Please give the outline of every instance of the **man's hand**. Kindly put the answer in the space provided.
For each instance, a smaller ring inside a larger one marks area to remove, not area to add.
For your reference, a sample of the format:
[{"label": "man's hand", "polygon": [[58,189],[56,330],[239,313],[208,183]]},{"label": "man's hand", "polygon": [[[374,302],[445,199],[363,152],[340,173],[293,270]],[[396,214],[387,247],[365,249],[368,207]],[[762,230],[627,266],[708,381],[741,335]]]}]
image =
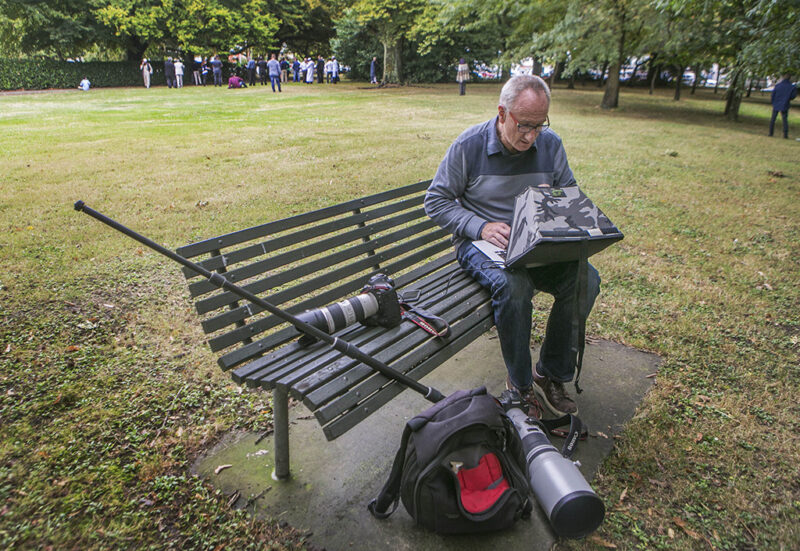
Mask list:
[{"label": "man's hand", "polygon": [[508,239],[510,235],[510,228],[507,224],[500,222],[489,222],[483,226],[481,233],[481,238],[491,243],[504,249],[506,249],[508,244]]}]

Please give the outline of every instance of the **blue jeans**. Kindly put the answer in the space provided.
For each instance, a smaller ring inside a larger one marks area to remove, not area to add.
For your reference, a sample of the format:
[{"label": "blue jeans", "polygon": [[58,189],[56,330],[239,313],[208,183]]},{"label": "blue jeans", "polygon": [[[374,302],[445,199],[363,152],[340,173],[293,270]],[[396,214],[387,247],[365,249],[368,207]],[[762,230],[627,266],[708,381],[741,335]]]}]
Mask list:
[{"label": "blue jeans", "polygon": [[[572,322],[575,304],[577,262],[568,262],[533,268],[520,268],[508,270],[494,266],[488,258],[469,242],[464,242],[456,253],[461,267],[490,292],[496,328],[505,364],[512,383],[519,389],[527,389],[533,381],[530,341],[532,325],[532,298],[536,289],[552,295],[555,299],[549,317],[537,367],[537,373],[555,381],[567,382],[573,379],[576,363],[576,357],[572,350]],[[596,269],[589,264],[588,285],[588,315],[599,292],[600,278]]]},{"label": "blue jeans", "polygon": [[270,79],[272,91],[275,92],[276,83],[277,85],[278,91],[281,91],[281,88],[280,75],[270,75]]}]

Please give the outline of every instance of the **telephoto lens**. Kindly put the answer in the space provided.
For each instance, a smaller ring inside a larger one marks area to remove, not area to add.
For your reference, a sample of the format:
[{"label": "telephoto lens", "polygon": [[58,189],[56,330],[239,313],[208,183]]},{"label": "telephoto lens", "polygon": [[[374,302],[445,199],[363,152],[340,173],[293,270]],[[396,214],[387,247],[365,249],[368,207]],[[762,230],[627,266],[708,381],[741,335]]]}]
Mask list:
[{"label": "telephoto lens", "polygon": [[604,519],[605,508],[603,502],[591,488],[575,464],[563,455],[552,445],[538,420],[528,417],[522,409],[513,407],[506,411],[521,439],[528,469],[529,480],[536,499],[548,518],[555,532],[561,537],[576,538],[586,536],[598,528]]},{"label": "telephoto lens", "polygon": [[377,313],[379,309],[378,301],[374,294],[367,292],[327,306],[306,311],[298,315],[298,319],[326,333],[331,334],[357,322],[361,322]]}]

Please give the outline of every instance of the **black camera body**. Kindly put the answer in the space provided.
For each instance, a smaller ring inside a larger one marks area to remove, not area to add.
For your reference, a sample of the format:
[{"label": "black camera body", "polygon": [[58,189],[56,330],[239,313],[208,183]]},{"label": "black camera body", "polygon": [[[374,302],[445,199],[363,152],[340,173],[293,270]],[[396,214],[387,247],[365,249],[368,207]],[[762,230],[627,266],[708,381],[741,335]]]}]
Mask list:
[{"label": "black camera body", "polygon": [[[306,311],[297,316],[298,319],[328,334],[332,334],[357,322],[367,325],[391,328],[400,324],[402,320],[402,314],[399,300],[393,280],[385,274],[379,272],[370,278],[360,294],[331,305]],[[309,335],[303,335],[299,341],[300,345],[307,346],[317,341]]]},{"label": "black camera body", "polygon": [[401,323],[402,319],[402,314],[398,295],[395,289],[394,281],[384,273],[379,273],[372,276],[367,283],[362,289],[362,294],[367,293],[372,295],[377,300],[377,312],[374,314],[365,318],[361,323],[365,325],[386,327],[388,328],[395,327]]}]

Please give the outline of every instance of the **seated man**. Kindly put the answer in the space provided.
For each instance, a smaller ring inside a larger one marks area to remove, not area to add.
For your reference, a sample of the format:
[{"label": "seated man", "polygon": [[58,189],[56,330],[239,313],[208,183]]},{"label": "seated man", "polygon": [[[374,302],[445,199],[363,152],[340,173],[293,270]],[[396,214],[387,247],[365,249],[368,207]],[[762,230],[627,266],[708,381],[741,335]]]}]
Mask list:
[{"label": "seated man", "polygon": [[247,86],[242,78],[236,75],[232,75],[229,79],[228,84],[228,89],[235,88],[246,88]]},{"label": "seated man", "polygon": [[91,84],[87,77],[84,77],[82,81],[79,84],[78,88],[84,91],[88,91],[90,88]]},{"label": "seated man", "polygon": [[[498,116],[466,130],[451,145],[439,167],[425,197],[425,211],[437,223],[452,234],[458,260],[463,269],[491,293],[493,312],[499,340],[508,375],[506,385],[517,390],[530,405],[529,415],[537,414],[537,396],[553,414],[577,413],[577,405],[564,388],[564,383],[573,380],[576,364],[572,326],[576,297],[577,262],[566,262],[531,268],[502,269],[494,264],[470,242],[482,239],[502,248],[507,248],[516,196],[531,186],[563,187],[575,184],[561,140],[549,127],[550,92],[545,82],[537,76],[524,75],[512,78],[504,86],[499,97]],[[532,322],[532,298],[536,289],[553,295],[554,299],[538,361],[533,371],[530,349]],[[600,280],[597,271],[588,265],[588,314],[599,291]]]}]

